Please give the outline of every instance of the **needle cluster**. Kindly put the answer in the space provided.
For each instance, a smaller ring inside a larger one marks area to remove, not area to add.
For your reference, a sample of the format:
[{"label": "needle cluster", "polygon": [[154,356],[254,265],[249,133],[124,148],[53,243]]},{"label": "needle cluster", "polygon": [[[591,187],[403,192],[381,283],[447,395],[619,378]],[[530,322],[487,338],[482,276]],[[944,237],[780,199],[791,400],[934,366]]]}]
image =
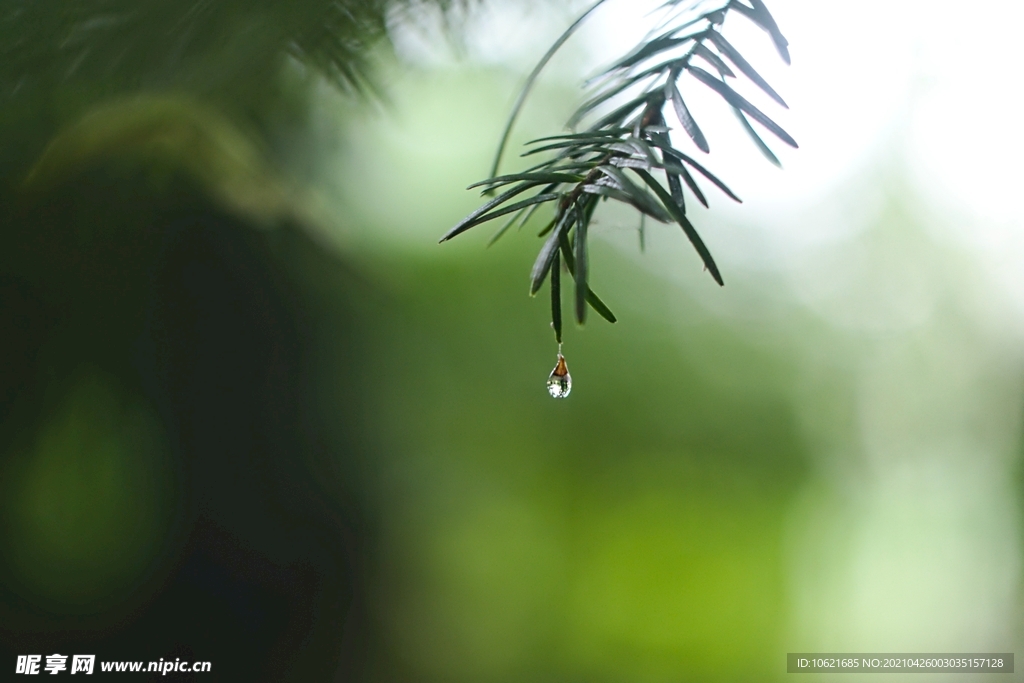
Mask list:
[{"label": "needle cluster", "polygon": [[632,206],[645,218],[679,225],[718,285],[724,284],[718,266],[688,216],[684,188],[705,207],[709,204],[695,177],[699,176],[735,201],[741,201],[730,188],[696,159],[673,145],[668,121],[671,114],[699,152],[710,153],[708,142],[680,93],[679,82],[685,74],[712,90],[733,110],[760,150],[775,164],[779,162],[752,125],[751,120],[788,145],[798,147],[792,137],[729,84],[729,79],[746,77],[784,108],[788,105],[721,33],[727,15],[737,13],[761,27],[770,37],[784,62],[789,63],[788,44],[762,0],[666,0],[664,18],[642,43],[588,82],[591,94],[568,121],[569,132],[532,141],[523,157],[545,156],[543,160],[517,173],[500,175],[498,169],[513,123],[541,70],[572,33],[606,0],[598,0],[559,38],[530,75],[512,111],[492,169],[491,177],[474,185],[492,198],[443,235],[443,242],[491,220],[505,218],[492,243],[514,225],[522,226],[543,206],[553,207],[553,214],[539,233],[545,240],[531,271],[530,293],[535,295],[550,277],[553,328],[560,343],[562,330],[560,281],[562,265],[575,283],[575,319],[582,325],[590,308],[612,323],[616,317],[591,289],[587,247],[588,230],[598,204],[611,200]]}]

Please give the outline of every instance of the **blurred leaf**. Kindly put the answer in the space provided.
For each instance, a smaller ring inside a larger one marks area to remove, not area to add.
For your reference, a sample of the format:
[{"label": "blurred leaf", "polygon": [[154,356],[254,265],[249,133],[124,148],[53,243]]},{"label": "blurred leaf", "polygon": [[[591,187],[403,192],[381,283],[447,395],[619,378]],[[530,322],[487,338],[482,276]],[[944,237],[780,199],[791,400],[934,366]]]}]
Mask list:
[{"label": "blurred leaf", "polygon": [[733,0],[730,6],[749,18],[766,31],[771,37],[780,56],[787,64],[792,63],[788,49],[788,42],[781,33],[775,21],[765,5],[759,0],[752,0],[752,8],[745,5],[738,0]]},{"label": "blurred leaf", "polygon": [[716,47],[748,77],[773,99],[783,107],[788,108],[786,103],[736,50],[719,32],[711,32],[709,35],[711,40],[715,43]]},{"label": "blurred leaf", "polygon": [[548,50],[531,72],[519,94],[504,128],[490,173],[491,177],[497,175],[501,160],[514,124],[528,95],[543,69],[554,55],[561,47],[584,22],[605,0],[597,0],[572,24],[563,33]]},{"label": "blurred leaf", "polygon": [[570,121],[570,127],[574,126],[588,114],[632,87],[636,86],[645,80],[665,73],[670,67],[666,64],[660,64],[641,73],[624,79],[613,87],[602,89],[592,98],[579,107]]},{"label": "blurred leaf", "polygon": [[715,78],[707,72],[697,67],[692,67],[688,70],[699,80],[722,96],[730,105],[747,113],[753,118],[782,140],[794,148],[798,147],[796,141],[787,133],[748,101],[723,82]]},{"label": "blurred leaf", "polygon": [[[591,126],[589,130],[593,131],[602,129],[612,124],[619,126],[637,109],[648,104],[650,98],[650,94],[644,94],[631,100],[617,108],[599,120]],[[583,117],[578,111],[570,120],[568,124],[571,127],[575,127]]]},{"label": "blurred leaf", "polygon": [[240,111],[266,96],[267,86],[286,59],[293,59],[319,73],[338,88],[353,93],[367,93],[373,90],[373,48],[386,38],[388,13],[407,3],[384,0],[251,0],[247,2],[96,0],[51,3],[11,0],[0,6],[0,42],[4,53],[0,65],[0,97],[17,96],[41,88],[51,93],[73,89],[90,101],[131,92],[167,90],[212,99]]},{"label": "blurred leaf", "polygon": [[[723,77],[727,76],[731,77],[735,76],[734,72],[730,69],[718,55],[714,54],[711,50],[701,43],[694,47],[694,55],[701,57],[717,70]],[[708,35],[713,41],[718,32],[711,31]]]},{"label": "blurred leaf", "polygon": [[30,192],[44,192],[97,164],[113,159],[130,160],[185,174],[229,211],[253,221],[256,225],[267,226],[290,219],[304,225],[326,225],[330,220],[314,197],[288,182],[272,168],[261,148],[218,111],[190,97],[165,94],[149,94],[115,99],[98,105],[53,137],[24,180],[23,188]]},{"label": "blurred leaf", "polygon": [[635,172],[652,188],[659,197],[665,207],[681,227],[695,248],[711,275],[720,286],[724,284],[718,269],[710,253],[693,226],[673,200],[670,194],[646,171],[636,170]]},{"label": "blurred leaf", "polygon": [[709,153],[709,147],[705,137],[690,113],[683,100],[681,94],[676,85],[674,79],[670,79],[666,87],[668,95],[672,102],[677,116],[684,129],[699,149],[705,153]]},{"label": "blurred leaf", "polygon": [[780,168],[782,167],[780,160],[777,157],[757,133],[751,125],[741,110],[734,108],[733,110],[743,127],[764,157],[771,163]]},{"label": "blurred leaf", "polygon": [[[521,218],[523,213],[529,209],[524,208],[510,217],[495,233],[490,239],[487,244],[488,248],[495,243],[502,237],[515,222]],[[534,205],[539,207],[539,204]]]},{"label": "blurred leaf", "polygon": [[542,230],[538,232],[538,237],[542,237],[550,233],[556,224],[556,219],[551,219],[553,220],[547,222],[544,228],[540,229]]},{"label": "blurred leaf", "polygon": [[[739,203],[743,201],[727,186],[713,174],[695,160],[677,150],[673,150],[672,155],[682,160],[696,170],[711,182],[730,198]],[[678,170],[666,164],[666,169]]]},{"label": "blurred leaf", "polygon": [[608,68],[607,73],[633,66],[659,53],[664,52],[693,40],[691,36],[678,38],[670,35],[665,35],[647,42],[639,46],[631,53]]}]

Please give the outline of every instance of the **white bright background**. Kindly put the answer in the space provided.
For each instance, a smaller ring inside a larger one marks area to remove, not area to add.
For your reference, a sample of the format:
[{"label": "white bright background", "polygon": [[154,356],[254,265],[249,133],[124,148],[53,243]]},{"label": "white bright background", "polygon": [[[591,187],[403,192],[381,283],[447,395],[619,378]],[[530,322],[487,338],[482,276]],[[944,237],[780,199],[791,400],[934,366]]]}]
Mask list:
[{"label": "white bright background", "polygon": [[[1020,564],[1017,500],[1013,483],[1020,439],[1022,332],[1024,328],[1024,219],[1019,38],[1024,9],[1009,0],[969,3],[935,0],[770,0],[769,6],[790,43],[792,66],[784,66],[765,34],[738,15],[728,20],[726,34],[791,106],[785,112],[751,87],[743,90],[801,143],[793,151],[764,134],[784,165],[782,171],[765,162],[719,100],[691,81],[683,90],[712,147],[708,163],[746,200],[740,206],[710,192],[711,210],[695,217],[732,288],[714,288],[681,238],[641,256],[634,233],[606,220],[594,233],[726,317],[812,316],[827,332],[811,335],[781,333],[770,341],[808,360],[793,389],[809,441],[817,446],[816,476],[792,511],[790,550],[791,651],[1010,651],[1016,642]],[[446,41],[437,16],[420,13],[413,27],[396,17],[395,34],[403,65],[391,83],[393,101],[385,116],[368,116],[352,125],[345,154],[332,162],[338,190],[366,221],[383,227],[372,239],[394,248],[431,250],[447,225],[423,224],[428,209],[451,213],[452,223],[476,205],[473,195],[453,214],[450,194],[487,173],[489,151],[525,73],[586,4],[494,1],[465,18],[462,41]],[[649,0],[610,0],[552,63],[512,143],[557,131],[573,108],[574,89],[601,64],[631,48],[650,26]],[[824,397],[834,372],[855,375],[854,433],[840,442],[826,435],[839,416]],[[358,248],[366,239],[341,228],[329,237],[343,249]],[[402,188],[392,202],[366,201],[382,183]],[[478,79],[477,98],[452,99],[468,79]]]}]

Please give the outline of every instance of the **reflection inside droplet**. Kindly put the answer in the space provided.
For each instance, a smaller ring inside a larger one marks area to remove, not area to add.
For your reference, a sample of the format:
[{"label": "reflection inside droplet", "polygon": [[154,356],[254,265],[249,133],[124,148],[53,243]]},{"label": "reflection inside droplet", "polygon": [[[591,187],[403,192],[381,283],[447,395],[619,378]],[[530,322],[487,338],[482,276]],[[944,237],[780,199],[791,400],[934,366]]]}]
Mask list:
[{"label": "reflection inside droplet", "polygon": [[570,393],[572,385],[572,381],[564,358],[559,352],[557,363],[550,375],[547,381],[548,390],[551,396],[555,398],[566,398]]}]

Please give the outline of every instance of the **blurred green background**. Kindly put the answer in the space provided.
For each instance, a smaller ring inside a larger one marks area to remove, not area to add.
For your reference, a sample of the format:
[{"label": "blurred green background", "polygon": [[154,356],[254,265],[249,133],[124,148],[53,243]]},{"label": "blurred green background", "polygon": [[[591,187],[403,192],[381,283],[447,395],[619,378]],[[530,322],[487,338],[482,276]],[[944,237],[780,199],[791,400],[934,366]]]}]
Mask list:
[{"label": "blurred green background", "polygon": [[[695,219],[723,268],[727,287],[715,287],[677,229],[649,224],[641,253],[635,216],[609,211],[594,222],[593,285],[620,319],[567,330],[564,352],[574,379],[571,398],[553,401],[543,386],[556,357],[546,298],[525,295],[540,220],[485,250],[488,226],[441,247],[435,240],[479,201],[461,188],[482,177],[533,43],[488,53],[490,31],[517,25],[542,47],[572,9],[492,2],[490,14],[468,14],[455,39],[432,27],[431,12],[389,21],[399,53],[375,52],[382,100],[361,102],[290,58],[267,67],[260,84],[232,80],[246,65],[205,56],[204,78],[125,86],[113,70],[22,96],[5,89],[4,132],[0,480],[4,667],[18,654],[95,653],[102,659],[188,658],[213,661],[213,672],[195,680],[540,681],[767,681],[784,679],[786,651],[1011,651],[1021,637],[1019,518],[1022,317],[1011,269],[1017,242],[964,238],[992,224],[1013,236],[1018,218],[971,213],[972,199],[952,209],[929,196],[916,165],[928,155],[902,142],[916,126],[912,98],[881,120],[870,144],[849,154],[842,128],[792,130],[807,148],[783,159],[793,171],[748,171],[763,160],[729,146],[714,168],[752,200],[735,209],[719,201]],[[596,47],[586,42],[569,49],[527,108],[512,145],[558,130],[578,99],[578,79]],[[793,109],[816,98],[799,64],[830,58],[823,25],[805,18],[807,6],[772,4],[794,47]],[[824,25],[843,24],[845,10],[834,2]],[[852,83],[850,99],[878,84]],[[216,74],[240,89],[226,97]]]}]

